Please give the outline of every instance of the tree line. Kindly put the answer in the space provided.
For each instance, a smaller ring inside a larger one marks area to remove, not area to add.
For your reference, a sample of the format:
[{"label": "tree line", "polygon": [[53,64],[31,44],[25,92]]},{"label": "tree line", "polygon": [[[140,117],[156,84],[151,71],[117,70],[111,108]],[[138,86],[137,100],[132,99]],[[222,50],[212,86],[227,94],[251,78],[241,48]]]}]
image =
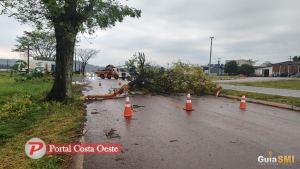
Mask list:
[{"label": "tree line", "polygon": [[234,61],[230,61],[226,63],[224,68],[224,72],[229,74],[230,75],[236,75],[240,74],[247,75],[247,76],[252,75],[255,71],[253,66],[248,64],[244,64],[240,66],[238,65],[236,61],[232,60]]}]

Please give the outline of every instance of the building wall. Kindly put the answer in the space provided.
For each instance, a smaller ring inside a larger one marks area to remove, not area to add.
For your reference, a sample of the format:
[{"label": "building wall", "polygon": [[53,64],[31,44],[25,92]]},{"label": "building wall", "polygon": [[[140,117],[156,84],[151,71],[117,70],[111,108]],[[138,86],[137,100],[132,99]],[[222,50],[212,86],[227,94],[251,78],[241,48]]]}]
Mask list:
[{"label": "building wall", "polygon": [[269,77],[272,76],[273,76],[273,67],[263,67],[261,68],[256,68],[255,71],[255,75],[260,76],[264,76],[264,73],[267,69],[269,72]]},{"label": "building wall", "polygon": [[[48,72],[51,72],[51,69],[52,65],[55,65],[55,62],[54,61],[50,61],[34,60],[30,59],[29,62],[29,67],[30,69],[34,69],[38,67],[43,67],[46,71],[46,68]],[[26,61],[27,63],[27,60]]]},{"label": "building wall", "polygon": [[291,63],[282,63],[274,64],[273,66],[273,70],[274,74],[279,75],[279,73],[286,73],[295,74],[299,73],[300,69],[299,71],[300,67],[300,62],[293,62]]}]

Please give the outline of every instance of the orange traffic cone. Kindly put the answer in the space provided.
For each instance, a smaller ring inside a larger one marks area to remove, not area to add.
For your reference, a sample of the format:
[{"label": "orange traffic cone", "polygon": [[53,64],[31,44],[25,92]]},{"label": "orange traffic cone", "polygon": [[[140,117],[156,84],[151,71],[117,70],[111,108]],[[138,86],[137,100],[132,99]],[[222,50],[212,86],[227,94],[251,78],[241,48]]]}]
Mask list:
[{"label": "orange traffic cone", "polygon": [[192,107],[191,97],[189,93],[186,98],[186,105],[185,110],[188,111],[192,111],[193,110]]},{"label": "orange traffic cone", "polygon": [[246,110],[246,99],[245,95],[243,95],[240,103],[240,109],[242,110]]},{"label": "orange traffic cone", "polygon": [[124,113],[124,117],[132,117],[133,113],[133,111],[131,107],[130,101],[128,96],[126,97],[125,108]]}]

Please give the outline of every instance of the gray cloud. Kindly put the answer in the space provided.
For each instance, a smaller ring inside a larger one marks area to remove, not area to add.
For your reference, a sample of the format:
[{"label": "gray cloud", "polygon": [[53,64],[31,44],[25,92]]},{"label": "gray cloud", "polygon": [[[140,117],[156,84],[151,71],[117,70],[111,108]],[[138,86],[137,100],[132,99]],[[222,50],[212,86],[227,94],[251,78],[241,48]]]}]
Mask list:
[{"label": "gray cloud", "polygon": [[[109,63],[116,64],[121,64],[133,54],[137,51],[142,51],[146,53],[148,59],[163,65],[175,61],[179,59],[193,63],[202,64],[207,64],[209,55],[210,35],[215,36],[213,50],[213,60],[215,63],[219,56],[224,62],[226,59],[241,58],[258,60],[262,62],[269,60],[275,62],[287,60],[288,56],[300,55],[300,10],[298,9],[300,5],[300,1],[296,0],[228,0],[221,1],[217,0],[131,0],[127,2],[124,0],[126,4],[142,9],[142,17],[139,19],[132,19],[128,18],[111,29],[103,31],[99,31],[89,39],[93,44],[88,43],[81,35],[80,47],[96,48],[102,51],[92,60],[92,64],[105,65]],[[3,33],[7,31],[20,30],[18,24],[10,26],[14,28],[1,28],[4,39],[8,39],[15,35]],[[1,46],[8,46],[1,40],[0,42]]]}]

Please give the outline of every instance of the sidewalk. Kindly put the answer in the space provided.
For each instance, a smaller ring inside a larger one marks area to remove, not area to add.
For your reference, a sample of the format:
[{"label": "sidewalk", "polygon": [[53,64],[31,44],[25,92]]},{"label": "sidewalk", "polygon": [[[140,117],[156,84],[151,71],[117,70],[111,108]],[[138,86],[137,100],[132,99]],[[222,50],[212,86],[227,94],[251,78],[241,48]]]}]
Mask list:
[{"label": "sidewalk", "polygon": [[284,89],[268,88],[262,87],[244,86],[233,85],[223,84],[219,84],[225,89],[232,90],[243,91],[250,92],[261,93],[265,94],[276,95],[290,97],[299,97],[300,99],[300,90],[294,90]]}]

